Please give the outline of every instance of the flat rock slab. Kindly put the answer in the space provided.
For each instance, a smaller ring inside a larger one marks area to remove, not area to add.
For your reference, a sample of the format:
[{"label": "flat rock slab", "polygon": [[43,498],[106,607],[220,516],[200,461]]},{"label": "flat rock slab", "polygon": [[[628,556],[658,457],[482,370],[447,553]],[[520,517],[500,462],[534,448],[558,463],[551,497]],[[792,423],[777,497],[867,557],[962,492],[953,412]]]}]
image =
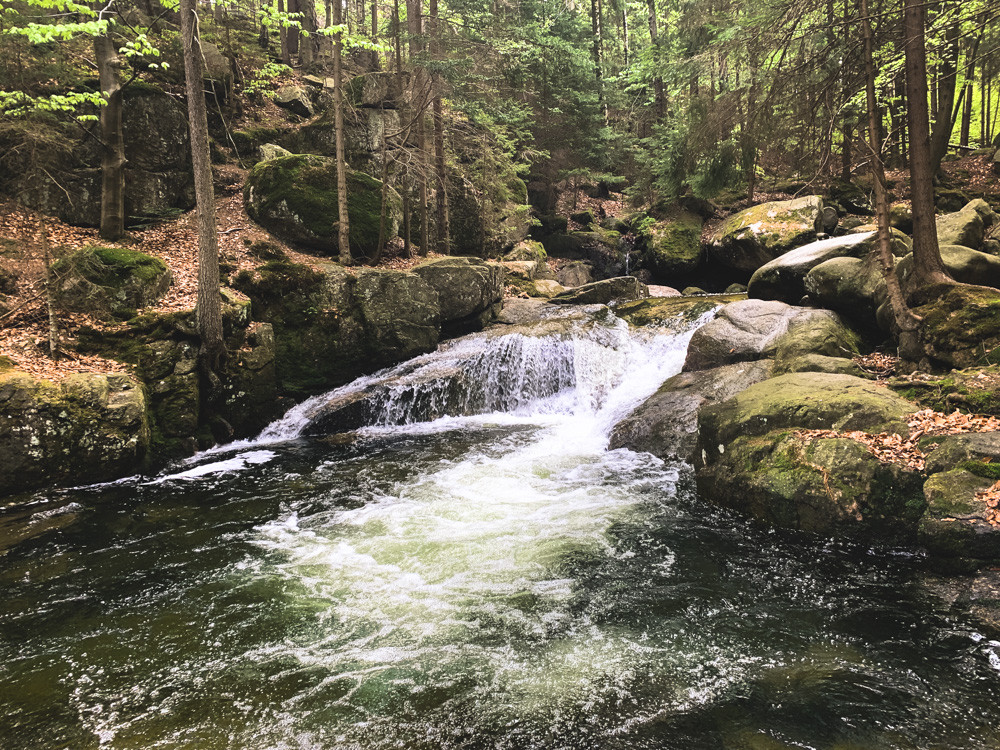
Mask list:
[{"label": "flat rock slab", "polygon": [[628,276],[623,276],[590,283],[561,293],[551,300],[556,304],[608,304],[615,301],[628,301],[646,298],[650,295],[647,286],[634,277]]}]

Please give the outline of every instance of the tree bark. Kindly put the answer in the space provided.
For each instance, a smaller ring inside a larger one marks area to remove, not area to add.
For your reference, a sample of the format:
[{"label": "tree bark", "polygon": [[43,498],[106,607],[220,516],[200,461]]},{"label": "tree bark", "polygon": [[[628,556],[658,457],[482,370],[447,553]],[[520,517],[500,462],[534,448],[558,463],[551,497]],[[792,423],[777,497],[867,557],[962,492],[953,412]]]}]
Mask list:
[{"label": "tree bark", "polygon": [[[664,119],[666,115],[665,92],[663,79],[661,75],[655,75],[653,81],[655,110],[656,114],[656,118],[659,122]],[[651,42],[654,52],[655,57],[659,49],[658,19],[656,9],[655,0],[647,0],[649,26]]]},{"label": "tree bark", "polygon": [[199,251],[197,304],[196,311],[197,326],[201,342],[201,364],[210,382],[215,386],[225,358],[219,284],[218,244],[203,75],[203,55],[201,47],[196,0],[180,0],[181,31],[183,46],[188,114],[195,188]]},{"label": "tree bark", "polygon": [[926,55],[924,33],[926,12],[922,0],[904,0],[904,43],[907,101],[907,117],[910,139],[910,154],[911,196],[913,219],[913,247],[914,265],[913,282],[915,286],[952,282],[942,263],[937,237],[930,132],[927,101]]},{"label": "tree bark", "polygon": [[959,48],[959,27],[957,19],[946,28],[946,42],[939,66],[938,93],[938,105],[935,114],[933,130],[931,136],[931,166],[933,176],[938,174],[943,158],[946,154],[955,122],[954,108],[957,83]]},{"label": "tree bark", "polygon": [[104,239],[115,241],[125,235],[124,185],[124,167],[126,163],[122,125],[123,92],[120,77],[120,60],[113,41],[107,33],[94,38],[95,56],[98,68],[101,92],[107,101],[100,111],[100,126],[102,145],[101,169],[102,173],[101,211],[99,235]]},{"label": "tree bark", "polygon": [[[338,206],[338,238],[339,258],[340,264],[347,265],[353,262],[349,239],[349,229],[347,175],[345,149],[342,55],[343,40],[341,33],[334,34],[333,57],[335,137]],[[341,6],[339,0],[334,0],[333,6],[334,10],[333,15],[334,25],[341,24]]]},{"label": "tree bark", "polygon": [[[435,74],[433,82],[434,86],[433,113],[435,165],[437,187],[436,198],[437,252],[448,256],[450,250],[450,242],[447,189],[447,179],[443,105],[441,93],[442,82],[440,74]],[[436,60],[442,59],[438,0],[430,0],[430,28],[432,52]]]}]

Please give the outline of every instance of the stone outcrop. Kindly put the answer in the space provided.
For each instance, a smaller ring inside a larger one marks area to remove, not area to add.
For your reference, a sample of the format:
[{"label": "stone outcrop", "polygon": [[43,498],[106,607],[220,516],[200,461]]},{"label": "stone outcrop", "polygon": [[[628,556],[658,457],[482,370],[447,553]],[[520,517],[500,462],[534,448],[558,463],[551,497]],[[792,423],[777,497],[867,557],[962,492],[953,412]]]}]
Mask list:
[{"label": "stone outcrop", "polygon": [[558,304],[607,304],[617,301],[630,301],[649,297],[648,287],[633,276],[623,276],[590,283],[563,292],[554,297],[552,301]]},{"label": "stone outcrop", "polygon": [[56,305],[64,310],[94,314],[98,317],[133,317],[137,310],[153,304],[165,294],[172,282],[172,275],[162,260],[130,249],[86,246],[61,259],[52,266],[57,281],[54,295]]},{"label": "stone outcrop", "polygon": [[495,320],[502,306],[504,270],[499,264],[466,257],[448,257],[424,262],[413,268],[413,273],[420,277],[437,293],[440,311],[440,323],[443,331],[449,335],[482,329],[486,325]]},{"label": "stone outcrop", "polygon": [[669,217],[646,226],[641,236],[642,248],[641,254],[643,266],[651,271],[654,277],[668,282],[692,274],[698,267],[702,260],[703,250],[701,242],[702,219],[695,214],[683,210],[679,210]]}]

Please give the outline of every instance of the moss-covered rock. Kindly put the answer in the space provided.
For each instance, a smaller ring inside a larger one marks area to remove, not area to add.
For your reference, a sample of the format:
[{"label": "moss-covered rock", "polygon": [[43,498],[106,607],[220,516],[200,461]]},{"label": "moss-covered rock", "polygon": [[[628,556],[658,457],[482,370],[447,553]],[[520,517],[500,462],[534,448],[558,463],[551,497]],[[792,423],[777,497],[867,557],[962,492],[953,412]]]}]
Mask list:
[{"label": "moss-covered rock", "polygon": [[652,297],[619,304],[615,309],[615,314],[635,327],[652,326],[661,327],[688,324],[697,320],[707,313],[728,302],[731,298],[722,297],[704,298],[675,296],[673,297]]},{"label": "moss-covered rock", "polygon": [[803,285],[811,300],[824,307],[835,311],[863,329],[873,330],[880,327],[879,309],[887,299],[887,288],[878,262],[873,257],[863,258],[842,257],[828,260],[812,268],[803,279]]},{"label": "moss-covered rock", "polygon": [[937,217],[937,231],[939,245],[957,245],[974,249],[978,249],[983,242],[985,227],[983,218],[973,205],[967,205],[962,210]]},{"label": "moss-covered rock", "polygon": [[65,310],[90,313],[103,316],[133,317],[136,310],[153,304],[165,294],[172,281],[172,274],[162,260],[133,250],[118,248],[86,246],[60,260],[52,266],[57,279],[55,299],[58,306]]},{"label": "moss-covered rock", "polygon": [[[273,159],[257,164],[250,173],[244,192],[246,209],[252,218],[274,234],[296,244],[329,254],[338,253],[338,214],[336,161],[332,158],[300,154]],[[382,207],[382,183],[364,173],[349,171],[347,188],[350,242],[352,254],[356,257],[369,257],[377,251]],[[395,190],[388,188],[385,239],[396,236],[402,213],[401,200]]]},{"label": "moss-covered rock", "polygon": [[[883,464],[863,445],[853,440],[839,438],[807,440],[784,431],[770,431],[763,434],[738,437],[726,443],[725,449],[699,468],[696,476],[699,494],[712,502],[731,508],[772,525],[833,536],[857,536],[905,540],[913,539],[925,506],[920,475],[894,464]],[[748,390],[765,388],[773,381],[766,381]]]},{"label": "moss-covered rock", "polygon": [[146,402],[141,386],[127,375],[72,375],[57,384],[17,371],[0,372],[0,494],[7,494],[53,483],[99,481],[137,470],[145,459],[149,447],[150,431],[146,415]]},{"label": "moss-covered rock", "polygon": [[975,498],[977,493],[990,487],[995,480],[979,476],[961,468],[933,474],[923,486],[928,508],[919,525],[919,541],[935,556],[991,560],[1000,559],[1000,530],[988,523],[988,509],[984,500]]},{"label": "moss-covered rock", "polygon": [[[996,287],[1000,286],[1000,258],[987,253],[956,245],[940,245],[940,251],[942,260],[947,271],[955,280],[961,283]],[[912,254],[900,260],[896,270],[904,289],[908,288],[908,283],[913,271],[913,258]]]},{"label": "moss-covered rock", "polygon": [[623,276],[594,282],[564,291],[551,300],[556,304],[607,304],[618,301],[629,301],[649,297],[648,287],[633,276]]},{"label": "moss-covered rock", "polygon": [[642,260],[645,267],[661,280],[670,281],[674,280],[679,276],[689,275],[697,269],[701,261],[703,252],[701,242],[702,220],[698,215],[677,208],[667,219],[644,225],[642,234],[643,246]]},{"label": "moss-covered rock", "polygon": [[806,353],[778,359],[775,363],[774,374],[779,375],[796,372],[814,372],[849,375],[857,377],[870,378],[851,358],[810,353]]},{"label": "moss-covered rock", "polygon": [[585,261],[570,261],[559,268],[556,272],[556,280],[563,286],[572,288],[581,286],[594,282],[593,271],[591,265]]},{"label": "moss-covered rock", "polygon": [[920,336],[928,356],[947,367],[959,369],[997,363],[1000,353],[996,351],[1000,343],[1000,292],[982,288],[946,285],[923,290],[923,296],[930,301],[915,308],[915,312],[922,317]]},{"label": "moss-covered rock", "polygon": [[808,196],[788,201],[765,203],[747,209],[727,218],[711,236],[708,254],[709,261],[730,271],[750,275],[761,266],[795,247],[801,246],[815,239],[823,205],[820,196]]},{"label": "moss-covered rock", "polygon": [[448,257],[424,262],[413,268],[413,272],[420,277],[437,293],[441,314],[440,320],[442,328],[448,334],[481,329],[495,319],[499,313],[503,298],[504,268],[499,264],[466,257]]},{"label": "moss-covered rock", "polygon": [[504,260],[509,261],[529,261],[544,262],[548,259],[547,253],[541,242],[526,239],[520,242],[511,250],[504,255]]},{"label": "moss-covered rock", "polygon": [[956,409],[968,413],[987,415],[1000,415],[1000,366],[991,365],[952,371],[945,375],[933,375],[924,373],[890,379],[887,385],[902,396],[917,403],[922,407],[950,413]]},{"label": "moss-covered rock", "polygon": [[725,402],[702,410],[699,419],[703,463],[710,463],[727,452],[729,443],[741,436],[759,436],[775,430],[816,429],[887,431],[908,434],[905,418],[915,410],[914,405],[871,381],[847,375],[812,372],[800,372],[783,375],[753,386]]},{"label": "moss-covered rock", "polygon": [[[987,433],[970,433],[936,437],[932,438],[935,448],[930,451],[926,463],[926,472],[931,475],[957,467],[961,467],[980,476],[1000,481],[1000,433],[989,432]],[[994,461],[999,462],[992,466]]]}]

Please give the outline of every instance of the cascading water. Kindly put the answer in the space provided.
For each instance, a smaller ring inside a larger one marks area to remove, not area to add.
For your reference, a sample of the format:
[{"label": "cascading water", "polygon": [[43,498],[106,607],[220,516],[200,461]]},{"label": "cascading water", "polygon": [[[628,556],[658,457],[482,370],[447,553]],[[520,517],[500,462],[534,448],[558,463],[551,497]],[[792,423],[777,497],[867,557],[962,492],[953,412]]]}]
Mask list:
[{"label": "cascading water", "polygon": [[687,469],[625,450],[606,451],[610,428],[680,367],[695,322],[674,329],[631,331],[621,320],[572,315],[531,329],[477,334],[302,404],[252,442],[207,454],[162,477],[71,491],[72,508],[49,535],[15,547],[0,572],[0,737],[4,748],[596,748],[982,748],[999,746],[997,644],[936,612],[915,589],[911,557],[781,536],[711,510],[690,496]]}]

